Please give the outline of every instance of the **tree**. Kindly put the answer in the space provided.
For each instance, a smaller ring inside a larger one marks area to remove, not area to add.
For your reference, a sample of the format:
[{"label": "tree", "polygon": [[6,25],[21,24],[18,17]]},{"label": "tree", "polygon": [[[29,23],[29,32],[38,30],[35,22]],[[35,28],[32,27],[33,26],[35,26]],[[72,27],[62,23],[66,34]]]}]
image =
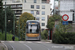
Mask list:
[{"label": "tree", "polygon": [[56,14],[52,16],[48,19],[47,27],[48,29],[53,30],[54,25],[56,20],[59,20],[60,21],[62,17],[60,15],[56,15]]},{"label": "tree", "polygon": [[[33,20],[34,18],[34,16],[32,14],[25,12],[22,14],[21,15],[17,23],[17,26],[20,22],[20,30],[21,40],[23,36],[24,38],[26,37],[22,35],[25,33],[26,21],[29,20]],[[18,27],[19,29],[19,26]]]},{"label": "tree", "polygon": [[0,28],[2,31],[3,32],[4,21],[2,20],[4,20],[3,13],[4,15],[3,10],[3,5],[2,0],[0,0]]},{"label": "tree", "polygon": [[0,13],[2,13],[3,9],[3,5],[2,0],[0,0]]},{"label": "tree", "polygon": [[13,30],[13,23],[14,11],[10,9],[12,8],[8,7],[6,9],[7,21],[7,29],[8,27],[7,31],[9,32]]}]

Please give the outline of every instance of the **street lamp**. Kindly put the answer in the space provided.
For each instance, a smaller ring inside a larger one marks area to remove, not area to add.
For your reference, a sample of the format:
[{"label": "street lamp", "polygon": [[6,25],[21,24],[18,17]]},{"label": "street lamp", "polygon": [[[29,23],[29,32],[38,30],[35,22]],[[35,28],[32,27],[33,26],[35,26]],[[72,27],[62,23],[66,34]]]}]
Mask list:
[{"label": "street lamp", "polygon": [[6,34],[7,30],[7,24],[6,20],[7,22],[6,10],[6,0],[5,0],[5,42],[7,40],[6,37],[7,38]]}]

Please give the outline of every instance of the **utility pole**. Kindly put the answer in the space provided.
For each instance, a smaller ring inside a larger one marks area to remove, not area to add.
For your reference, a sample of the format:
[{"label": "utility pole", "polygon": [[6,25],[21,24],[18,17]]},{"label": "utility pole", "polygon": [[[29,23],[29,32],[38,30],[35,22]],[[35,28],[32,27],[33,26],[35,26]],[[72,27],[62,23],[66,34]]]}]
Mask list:
[{"label": "utility pole", "polygon": [[7,35],[6,37],[7,29],[7,21],[6,10],[6,0],[5,3],[5,42],[7,39]]},{"label": "utility pole", "polygon": [[19,19],[19,41],[20,39],[20,17]]},{"label": "utility pole", "polygon": [[54,1],[54,11],[53,16],[55,13],[55,0]]},{"label": "utility pole", "polygon": [[15,36],[15,15],[14,13],[13,22],[13,33]]}]

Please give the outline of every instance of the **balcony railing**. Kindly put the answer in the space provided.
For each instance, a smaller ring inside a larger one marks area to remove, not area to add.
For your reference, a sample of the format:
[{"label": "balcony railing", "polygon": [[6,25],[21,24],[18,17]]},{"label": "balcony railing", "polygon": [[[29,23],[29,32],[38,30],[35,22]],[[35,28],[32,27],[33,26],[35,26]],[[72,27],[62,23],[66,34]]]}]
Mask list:
[{"label": "balcony railing", "polygon": [[[22,1],[18,0],[19,1],[13,0],[7,0],[6,3],[22,3]],[[2,1],[5,2],[5,0]]]},{"label": "balcony railing", "polygon": [[49,3],[49,1],[42,1],[42,3]]}]

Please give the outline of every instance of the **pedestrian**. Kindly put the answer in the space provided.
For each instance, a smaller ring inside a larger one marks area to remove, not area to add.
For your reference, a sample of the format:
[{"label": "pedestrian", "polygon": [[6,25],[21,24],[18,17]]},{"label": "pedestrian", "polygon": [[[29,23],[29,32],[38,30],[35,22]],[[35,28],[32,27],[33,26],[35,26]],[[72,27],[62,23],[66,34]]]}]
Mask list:
[{"label": "pedestrian", "polygon": [[14,42],[15,40],[15,36],[13,34],[12,39]]}]

